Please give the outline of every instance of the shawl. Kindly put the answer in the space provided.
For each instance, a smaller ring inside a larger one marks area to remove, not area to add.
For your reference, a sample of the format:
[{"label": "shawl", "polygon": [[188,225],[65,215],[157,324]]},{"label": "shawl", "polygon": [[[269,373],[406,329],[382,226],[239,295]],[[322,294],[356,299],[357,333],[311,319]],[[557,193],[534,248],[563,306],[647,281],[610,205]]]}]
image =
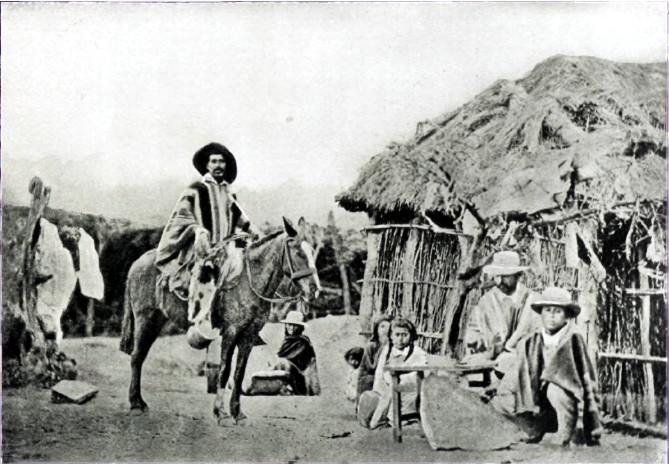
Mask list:
[{"label": "shawl", "polygon": [[309,338],[304,335],[288,336],[287,334],[277,354],[281,358],[287,359],[301,371],[305,370],[315,356],[315,352]]},{"label": "shawl", "polygon": [[219,193],[218,185],[212,182],[198,181],[182,192],[163,231],[156,253],[156,265],[163,274],[174,275],[186,264],[191,262],[193,258],[193,247],[196,231],[201,228],[207,230],[212,244],[216,244],[231,234],[235,226],[248,229],[250,222],[239,207],[234,196],[223,189],[223,193]]},{"label": "shawl", "polygon": [[513,351],[522,337],[536,330],[541,328],[541,317],[530,307],[537,295],[519,282],[516,291],[511,297],[504,294],[498,287],[494,287],[482,296],[472,313],[467,331],[471,332],[468,336],[481,339],[490,358],[494,359],[503,351]]},{"label": "shawl", "polygon": [[548,404],[542,389],[545,382],[550,382],[562,388],[583,404],[583,427],[586,438],[600,436],[601,430],[598,408],[598,392],[594,368],[588,355],[585,341],[572,324],[562,338],[552,359],[548,364],[544,366],[543,351],[543,338],[541,332],[536,332],[521,341],[518,347],[518,363],[517,378],[512,379],[516,382],[515,395],[515,414],[529,413],[535,415],[548,414]]}]

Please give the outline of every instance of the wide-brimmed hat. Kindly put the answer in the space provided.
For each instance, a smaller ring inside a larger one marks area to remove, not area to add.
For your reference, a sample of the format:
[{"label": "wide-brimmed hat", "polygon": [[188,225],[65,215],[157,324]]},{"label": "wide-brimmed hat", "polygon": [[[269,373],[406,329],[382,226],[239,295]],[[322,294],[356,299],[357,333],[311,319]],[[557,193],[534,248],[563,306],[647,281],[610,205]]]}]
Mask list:
[{"label": "wide-brimmed hat", "polygon": [[561,288],[555,287],[546,287],[544,290],[536,301],[531,304],[532,309],[537,313],[541,313],[543,307],[548,306],[557,306],[562,307],[569,312],[571,317],[575,317],[579,315],[581,310],[580,306],[572,301],[572,298],[570,292]]},{"label": "wide-brimmed hat", "polygon": [[520,258],[517,252],[513,251],[499,251],[493,257],[493,262],[490,264],[483,267],[483,272],[490,275],[499,276],[511,275],[526,271],[529,267],[520,265]]},{"label": "wide-brimmed hat", "polygon": [[207,165],[210,155],[215,154],[222,155],[226,162],[224,180],[229,184],[233,183],[237,175],[237,166],[235,157],[225,146],[219,143],[213,142],[198,150],[193,157],[193,164],[199,173],[203,175],[207,172]]},{"label": "wide-brimmed hat", "polygon": [[305,327],[308,325],[304,321],[304,316],[302,312],[298,311],[289,311],[286,316],[284,320],[280,321],[280,323],[287,324],[292,324],[301,326]]}]

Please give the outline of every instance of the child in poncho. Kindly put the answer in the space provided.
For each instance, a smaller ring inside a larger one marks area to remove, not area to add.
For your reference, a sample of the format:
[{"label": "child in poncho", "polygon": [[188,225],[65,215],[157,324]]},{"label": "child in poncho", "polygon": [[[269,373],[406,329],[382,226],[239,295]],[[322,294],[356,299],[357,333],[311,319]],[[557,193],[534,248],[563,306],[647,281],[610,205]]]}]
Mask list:
[{"label": "child in poncho", "polygon": [[581,334],[576,331],[573,322],[580,312],[580,307],[572,301],[568,291],[554,287],[546,288],[539,299],[532,304],[532,309],[541,315],[543,328],[529,335],[519,343],[517,351],[517,366],[510,374],[508,391],[501,390],[492,402],[493,406],[515,422],[528,434],[527,443],[539,443],[546,433],[556,432],[556,441],[563,446],[569,446],[578,418],[578,405],[582,402],[583,416],[583,430],[587,445],[597,445],[602,431],[599,419],[596,378],[594,369],[587,352],[586,344]]}]

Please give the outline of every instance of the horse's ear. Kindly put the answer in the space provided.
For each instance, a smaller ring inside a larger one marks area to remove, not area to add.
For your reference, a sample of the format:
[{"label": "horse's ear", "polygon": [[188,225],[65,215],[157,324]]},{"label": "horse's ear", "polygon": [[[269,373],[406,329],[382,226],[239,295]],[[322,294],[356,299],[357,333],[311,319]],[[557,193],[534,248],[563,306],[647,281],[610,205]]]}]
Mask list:
[{"label": "horse's ear", "polygon": [[283,216],[284,228],[286,232],[290,237],[294,237],[298,235],[297,231],[290,220]]},{"label": "horse's ear", "polygon": [[306,221],[304,217],[300,217],[298,221],[298,230],[301,236],[301,237],[305,238],[309,236],[309,226]]}]

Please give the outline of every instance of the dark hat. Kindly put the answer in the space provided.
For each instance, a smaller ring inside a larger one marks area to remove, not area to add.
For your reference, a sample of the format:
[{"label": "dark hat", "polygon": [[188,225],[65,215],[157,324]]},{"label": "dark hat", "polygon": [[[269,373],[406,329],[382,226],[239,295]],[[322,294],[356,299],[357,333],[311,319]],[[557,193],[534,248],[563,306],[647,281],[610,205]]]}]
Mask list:
[{"label": "dark hat", "polygon": [[581,309],[580,306],[572,301],[571,294],[566,290],[555,287],[547,287],[536,301],[531,304],[532,309],[536,312],[541,313],[543,306],[556,306],[563,307],[566,312],[570,313],[570,317],[577,317],[580,313]]},{"label": "dark hat", "polygon": [[233,183],[237,175],[237,168],[235,156],[223,145],[215,142],[213,142],[198,150],[193,157],[193,164],[199,173],[203,175],[208,172],[206,166],[209,160],[209,156],[213,154],[222,155],[226,161],[225,176],[224,180],[229,184]]}]

